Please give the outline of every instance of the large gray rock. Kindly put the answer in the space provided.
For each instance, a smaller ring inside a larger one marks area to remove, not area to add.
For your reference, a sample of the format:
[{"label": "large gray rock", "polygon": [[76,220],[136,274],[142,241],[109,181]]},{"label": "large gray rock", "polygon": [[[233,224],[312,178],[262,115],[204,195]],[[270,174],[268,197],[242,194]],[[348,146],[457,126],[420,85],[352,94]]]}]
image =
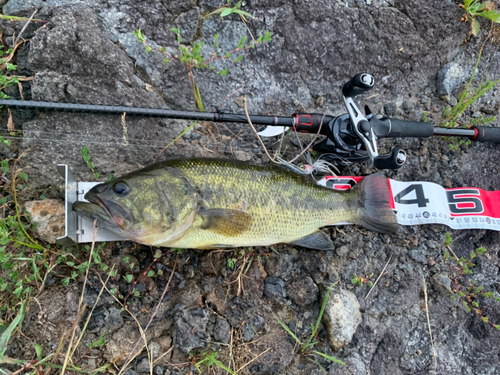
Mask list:
[{"label": "large gray rock", "polygon": [[3,14],[15,16],[25,16],[30,15],[36,10],[40,9],[44,4],[43,0],[9,0],[3,7]]},{"label": "large gray rock", "polygon": [[330,294],[326,304],[323,319],[327,332],[329,344],[334,351],[338,351],[343,347],[350,343],[355,332],[362,319],[361,315],[359,302],[354,294],[344,289],[334,289]]},{"label": "large gray rock", "polygon": [[150,92],[146,91],[134,75],[133,63],[121,49],[107,38],[101,23],[92,9],[84,5],[76,5],[68,7],[55,8],[49,27],[41,29],[32,40],[30,44],[29,62],[32,70],[37,72],[32,85],[33,100],[59,101],[113,105],[130,105],[159,107],[162,103]]},{"label": "large gray rock", "polygon": [[[142,338],[137,328],[132,325],[125,325],[113,334],[106,344],[104,357],[110,361],[117,363],[120,366],[124,364],[128,356],[130,356],[138,340]],[[137,355],[141,351],[144,346],[143,342],[139,342],[133,354]]]},{"label": "large gray rock", "polygon": [[306,306],[318,300],[319,289],[310,276],[307,276],[291,283],[287,289],[288,297],[295,303],[301,306]]},{"label": "large gray rock", "polygon": [[251,347],[258,353],[266,352],[249,365],[251,374],[260,375],[274,375],[283,374],[285,369],[291,362],[294,356],[293,352],[294,346],[289,339],[290,338],[277,334],[271,334],[265,336],[254,345]]},{"label": "large gray rock", "polygon": [[25,202],[25,208],[30,217],[32,223],[36,223],[35,231],[41,239],[50,243],[55,244],[58,237],[64,236],[65,230],[65,211],[64,202],[53,199],[45,199],[45,200]]},{"label": "large gray rock", "polygon": [[178,349],[184,353],[188,353],[192,350],[198,348],[204,348],[210,336],[206,332],[206,327],[209,316],[209,311],[202,309],[190,311],[185,311],[177,317],[176,321],[177,331],[174,340],[174,345],[178,347]]},{"label": "large gray rock", "polygon": [[462,67],[458,63],[452,62],[442,67],[439,71],[437,75],[437,85],[438,95],[442,96],[455,94],[458,88],[464,81],[466,77],[465,75],[466,73]]},{"label": "large gray rock", "polygon": [[[146,86],[134,73],[134,63],[125,52],[107,38],[96,15],[90,8],[82,4],[54,9],[50,28],[40,30],[31,42],[29,57],[31,69],[37,72],[32,85],[33,99],[37,100],[115,105],[141,106],[161,108],[163,104],[153,92],[146,90]],[[175,123],[174,127],[163,127],[161,120],[127,116],[125,126],[118,115],[101,116],[80,114],[62,114],[48,113],[42,117],[24,124],[25,138],[20,148],[31,151],[26,154],[27,172],[35,186],[55,185],[59,180],[55,166],[60,163],[69,164],[76,178],[80,180],[90,180],[91,175],[80,154],[83,147],[88,147],[97,171],[105,178],[110,174],[117,176],[152,162],[153,158],[174,138],[186,128],[186,124]],[[163,154],[167,156],[174,152],[178,155],[193,156],[200,153],[194,149],[185,153],[174,145]]]}]

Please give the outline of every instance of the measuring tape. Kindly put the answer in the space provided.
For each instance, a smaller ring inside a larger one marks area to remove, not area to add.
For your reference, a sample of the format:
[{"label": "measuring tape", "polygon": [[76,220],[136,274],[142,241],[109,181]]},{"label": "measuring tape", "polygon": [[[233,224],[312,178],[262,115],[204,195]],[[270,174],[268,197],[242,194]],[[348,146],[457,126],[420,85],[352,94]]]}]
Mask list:
[{"label": "measuring tape", "polygon": [[[404,182],[388,179],[391,192],[391,198],[390,205],[397,217],[397,222],[402,225],[443,224],[453,229],[488,229],[500,231],[500,191],[487,191],[473,187],[457,188],[446,189],[436,183],[426,182]],[[337,190],[349,190],[364,177],[337,176],[328,176],[318,181],[318,184]]]}]

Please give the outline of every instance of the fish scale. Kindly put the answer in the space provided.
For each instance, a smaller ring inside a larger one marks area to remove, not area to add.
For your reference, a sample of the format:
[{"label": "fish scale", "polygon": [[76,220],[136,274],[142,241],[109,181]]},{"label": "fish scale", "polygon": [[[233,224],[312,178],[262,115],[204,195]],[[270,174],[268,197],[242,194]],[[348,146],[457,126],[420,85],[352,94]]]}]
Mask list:
[{"label": "fish scale", "polygon": [[197,189],[210,208],[221,208],[233,210],[241,210],[251,215],[252,221],[249,230],[234,237],[227,237],[201,228],[201,218],[197,220],[181,239],[168,245],[174,247],[191,247],[194,243],[198,247],[207,247],[217,245],[234,246],[247,246],[268,245],[280,242],[291,242],[315,232],[320,227],[342,221],[349,220],[352,215],[347,203],[353,194],[339,193],[317,185],[310,180],[281,167],[273,166],[257,166],[214,159],[205,160],[199,159],[186,162],[173,163],[172,167],[180,168],[191,185]]},{"label": "fish scale", "polygon": [[333,249],[333,242],[319,228],[341,222],[352,222],[380,232],[393,232],[397,229],[396,218],[389,205],[390,194],[387,179],[381,175],[370,175],[349,192],[338,192],[316,184],[311,178],[296,173],[282,166],[273,165],[261,166],[230,160],[197,158],[193,159],[178,159],[161,162],[97,186],[90,190],[85,197],[90,203],[78,203],[73,207],[79,214],[92,220],[97,219],[100,226],[121,236],[148,245],[182,248],[204,248],[272,245],[278,243],[292,243],[311,248]]}]

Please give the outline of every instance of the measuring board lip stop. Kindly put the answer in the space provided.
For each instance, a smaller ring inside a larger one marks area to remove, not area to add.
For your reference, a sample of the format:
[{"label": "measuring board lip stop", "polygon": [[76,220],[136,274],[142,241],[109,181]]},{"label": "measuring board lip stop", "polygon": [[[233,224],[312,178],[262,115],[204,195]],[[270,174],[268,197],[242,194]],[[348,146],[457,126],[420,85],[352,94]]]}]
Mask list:
[{"label": "measuring board lip stop", "polygon": [[[94,234],[93,223],[78,216],[73,210],[73,204],[78,201],[86,201],[84,198],[85,193],[100,182],[77,182],[74,178],[67,164],[58,164],[57,169],[59,173],[65,180],[65,235],[56,239],[56,244],[64,246],[71,246],[77,243],[91,243],[94,239]],[[95,242],[120,241],[127,240],[107,231],[98,228],[96,235]]]}]

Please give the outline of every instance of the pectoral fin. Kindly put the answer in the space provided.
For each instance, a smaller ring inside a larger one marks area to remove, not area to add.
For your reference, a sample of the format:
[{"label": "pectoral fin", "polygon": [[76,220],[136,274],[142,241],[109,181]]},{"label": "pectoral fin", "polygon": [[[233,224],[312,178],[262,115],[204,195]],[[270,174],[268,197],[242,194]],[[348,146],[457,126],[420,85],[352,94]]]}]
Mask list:
[{"label": "pectoral fin", "polygon": [[326,251],[335,249],[334,245],[332,241],[328,235],[321,231],[319,231],[299,239],[291,243],[291,244],[317,250],[322,250]]},{"label": "pectoral fin", "polygon": [[242,211],[227,209],[202,209],[197,212],[202,217],[203,221],[201,227],[203,229],[212,231],[219,234],[232,237],[240,234],[246,231],[250,227],[252,220],[252,216]]}]

